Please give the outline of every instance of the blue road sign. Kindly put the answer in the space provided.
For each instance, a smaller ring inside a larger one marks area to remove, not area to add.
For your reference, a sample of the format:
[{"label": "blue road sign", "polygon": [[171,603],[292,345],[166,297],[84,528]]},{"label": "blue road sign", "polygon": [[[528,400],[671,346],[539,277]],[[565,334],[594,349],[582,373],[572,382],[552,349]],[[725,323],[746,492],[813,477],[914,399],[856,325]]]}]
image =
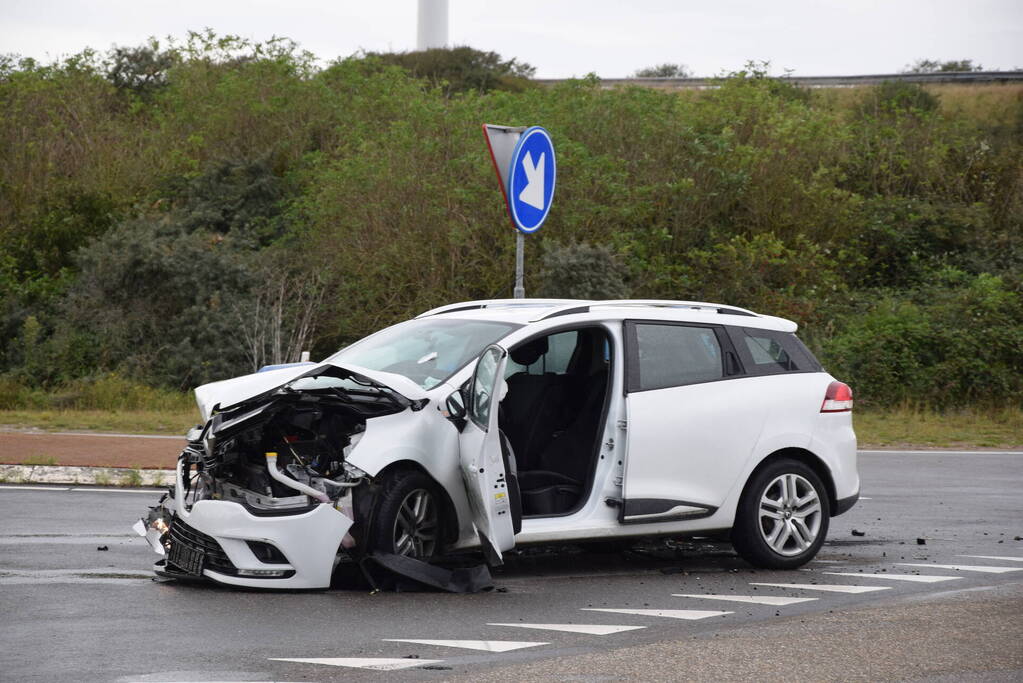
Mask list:
[{"label": "blue road sign", "polygon": [[553,144],[547,131],[538,125],[525,130],[520,137],[512,154],[507,176],[508,182],[506,193],[512,220],[521,232],[532,233],[538,230],[546,218],[551,206],[555,188],[556,164]]}]

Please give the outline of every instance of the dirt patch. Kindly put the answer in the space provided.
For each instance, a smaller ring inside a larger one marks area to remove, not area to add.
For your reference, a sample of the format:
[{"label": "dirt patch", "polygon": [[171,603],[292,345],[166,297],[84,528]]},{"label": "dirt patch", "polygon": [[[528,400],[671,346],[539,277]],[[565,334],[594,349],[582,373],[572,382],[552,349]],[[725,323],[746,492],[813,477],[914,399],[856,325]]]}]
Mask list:
[{"label": "dirt patch", "polygon": [[178,456],[185,444],[184,440],[130,436],[59,435],[43,433],[11,432],[0,432],[0,464],[15,464],[108,467],[150,469],[173,469]]}]

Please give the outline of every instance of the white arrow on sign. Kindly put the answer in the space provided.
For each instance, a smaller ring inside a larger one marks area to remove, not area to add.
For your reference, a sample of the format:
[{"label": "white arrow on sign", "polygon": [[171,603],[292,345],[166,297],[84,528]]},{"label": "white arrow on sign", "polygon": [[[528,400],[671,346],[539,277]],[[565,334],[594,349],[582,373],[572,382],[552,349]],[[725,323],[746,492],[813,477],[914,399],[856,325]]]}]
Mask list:
[{"label": "white arrow on sign", "polygon": [[544,189],[545,153],[541,153],[538,160],[534,166],[531,151],[524,154],[523,167],[527,177],[527,184],[519,196],[519,200],[542,211],[544,207]]}]

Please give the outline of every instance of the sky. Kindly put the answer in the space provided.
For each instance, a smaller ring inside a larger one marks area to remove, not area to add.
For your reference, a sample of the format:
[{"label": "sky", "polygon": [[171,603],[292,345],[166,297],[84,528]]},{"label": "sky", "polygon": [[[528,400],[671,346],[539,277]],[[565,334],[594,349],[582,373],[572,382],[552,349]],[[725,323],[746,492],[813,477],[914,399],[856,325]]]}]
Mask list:
[{"label": "sky", "polygon": [[[666,62],[686,64],[697,76],[712,76],[741,68],[748,60],[769,61],[775,74],[791,70],[796,76],[896,73],[918,59],[971,59],[989,69],[1023,68],[1023,0],[775,0],[771,2],[740,0],[519,0],[511,3],[488,0],[450,0],[449,42],[501,53],[537,67],[537,77],[558,78],[596,74],[605,78],[626,77],[638,69]],[[0,53],[14,53],[46,61],[90,47],[98,50],[142,44],[148,37],[182,36],[206,28],[259,41],[278,35],[292,38],[325,62],[360,51],[401,51],[415,49],[417,0],[173,0],[0,0]]]}]

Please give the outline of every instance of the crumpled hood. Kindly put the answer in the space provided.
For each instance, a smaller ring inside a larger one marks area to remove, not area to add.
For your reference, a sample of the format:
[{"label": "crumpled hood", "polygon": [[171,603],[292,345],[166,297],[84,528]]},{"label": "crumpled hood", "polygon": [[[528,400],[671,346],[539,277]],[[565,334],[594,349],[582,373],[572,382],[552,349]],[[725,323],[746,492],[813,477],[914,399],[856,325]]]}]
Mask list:
[{"label": "crumpled hood", "polygon": [[255,373],[206,384],[195,388],[196,399],[203,421],[208,420],[213,409],[218,405],[221,410],[251,398],[278,388],[296,379],[306,376],[316,376],[328,368],[338,368],[362,377],[391,390],[410,401],[417,401],[427,397],[425,390],[408,378],[397,374],[372,370],[349,364],[331,363],[322,363],[312,367],[305,365]]}]

